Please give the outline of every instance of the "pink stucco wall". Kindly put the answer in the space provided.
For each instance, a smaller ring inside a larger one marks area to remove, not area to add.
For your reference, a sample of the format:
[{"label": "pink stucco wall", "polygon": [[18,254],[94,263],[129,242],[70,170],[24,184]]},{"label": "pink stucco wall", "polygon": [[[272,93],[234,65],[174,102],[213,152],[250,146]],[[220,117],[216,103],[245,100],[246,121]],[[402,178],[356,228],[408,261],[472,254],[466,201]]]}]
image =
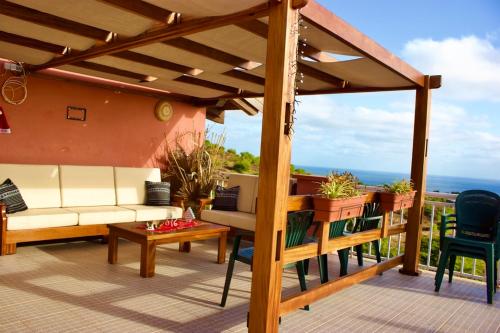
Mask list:
[{"label": "pink stucco wall", "polygon": [[[194,129],[203,131],[205,126],[205,109],[178,102],[171,102],[174,109],[174,116],[166,123],[156,120],[153,110],[159,99],[134,94],[120,93],[118,89],[114,90],[88,86],[73,82],[42,78],[28,77],[28,98],[23,104],[16,106],[8,104],[0,96],[0,104],[5,112],[12,130],[12,134],[0,134],[0,163],[57,164],[127,166],[137,167],[157,166],[164,150],[164,142],[171,142],[176,133]],[[87,109],[87,121],[66,120],[66,106],[82,107]]]}]

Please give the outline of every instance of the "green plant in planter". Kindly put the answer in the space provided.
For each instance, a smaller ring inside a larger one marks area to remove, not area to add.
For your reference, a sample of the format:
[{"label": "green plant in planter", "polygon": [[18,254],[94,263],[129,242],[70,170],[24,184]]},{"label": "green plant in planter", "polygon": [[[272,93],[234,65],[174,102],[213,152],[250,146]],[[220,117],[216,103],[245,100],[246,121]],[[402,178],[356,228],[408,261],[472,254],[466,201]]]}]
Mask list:
[{"label": "green plant in planter", "polygon": [[402,194],[409,193],[413,191],[413,185],[411,181],[406,179],[402,179],[389,184],[384,184],[383,187],[386,192],[397,194]]},{"label": "green plant in planter", "polygon": [[394,182],[390,184],[383,184],[384,191],[379,193],[381,205],[385,211],[391,211],[409,208],[413,206],[414,199],[416,191],[413,189],[413,185],[411,181],[404,179]]},{"label": "green plant in planter", "polygon": [[362,193],[356,188],[360,181],[353,174],[349,172],[340,173],[336,172],[333,172],[328,175],[327,181],[321,183],[319,189],[319,193],[324,197],[330,199],[344,198],[348,198],[358,196]]},{"label": "green plant in planter", "polygon": [[349,172],[340,173],[333,172],[327,177],[327,181],[321,183],[318,190],[319,195],[313,197],[316,218],[321,221],[337,221],[359,216],[363,213],[363,208],[366,195],[364,195],[356,188],[360,181]]}]

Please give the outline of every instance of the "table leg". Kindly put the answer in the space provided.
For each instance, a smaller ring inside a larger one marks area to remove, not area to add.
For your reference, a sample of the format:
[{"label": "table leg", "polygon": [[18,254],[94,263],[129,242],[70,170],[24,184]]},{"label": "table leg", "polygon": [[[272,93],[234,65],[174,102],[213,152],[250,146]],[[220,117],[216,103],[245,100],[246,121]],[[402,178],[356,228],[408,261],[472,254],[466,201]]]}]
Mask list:
[{"label": "table leg", "polygon": [[115,264],[117,261],[118,241],[118,238],[114,233],[110,232],[108,239],[108,263],[111,264]]},{"label": "table leg", "polygon": [[183,242],[179,242],[179,252],[184,252],[189,253],[191,249],[191,243],[190,241],[187,241]]},{"label": "table leg", "polygon": [[149,277],[153,277],[155,273],[155,263],[156,245],[156,241],[144,241],[141,245],[141,254],[140,273],[141,277],[147,278]]},{"label": "table leg", "polygon": [[227,232],[222,232],[220,235],[218,242],[218,258],[217,262],[220,264],[226,263],[225,262],[226,252],[227,236]]}]

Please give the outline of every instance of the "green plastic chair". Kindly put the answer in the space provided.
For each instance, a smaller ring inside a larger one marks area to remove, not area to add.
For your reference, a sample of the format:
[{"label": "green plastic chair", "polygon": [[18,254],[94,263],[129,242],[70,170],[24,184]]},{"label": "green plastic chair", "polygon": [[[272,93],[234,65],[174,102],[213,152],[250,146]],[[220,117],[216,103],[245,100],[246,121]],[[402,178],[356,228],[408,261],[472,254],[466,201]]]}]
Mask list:
[{"label": "green plastic chair", "polygon": [[[314,211],[300,211],[296,212],[292,212],[287,214],[287,227],[285,237],[285,247],[287,248],[303,244],[308,228],[310,227],[313,221]],[[238,261],[250,265],[252,265],[254,251],[254,246],[240,249],[240,244],[243,234],[238,234],[235,238],[232,252],[230,256],[228,266],[222,299],[220,304],[221,308],[225,306],[233,273],[235,261]],[[296,268],[299,280],[301,292],[307,289],[305,277],[304,264],[302,260],[297,262],[286,265],[284,268],[288,268],[294,265]],[[304,308],[309,311],[309,305]]]},{"label": "green plastic chair", "polygon": [[[351,232],[348,233],[344,232],[346,223],[350,220],[340,221],[330,224],[330,230],[329,237],[330,239],[346,235],[346,234],[360,232],[379,228],[381,222],[383,217],[380,213],[380,207],[378,203],[369,203],[365,205],[363,214],[361,217],[357,218],[354,226]],[[348,274],[348,270],[349,248],[345,248],[337,251],[338,253],[340,264],[340,276],[344,276]],[[327,282],[328,280],[327,255],[325,254],[321,256],[320,263],[320,274],[322,283]],[[375,250],[376,257],[379,264],[381,262],[380,243],[379,239],[372,242]],[[358,265],[363,267],[363,261],[362,244],[355,246],[357,254]]]},{"label": "green plastic chair", "polygon": [[[461,256],[484,260],[486,264],[487,292],[487,300],[489,304],[493,304],[493,296],[497,288],[497,263],[500,258],[500,234],[499,230],[500,218],[500,196],[492,192],[480,190],[469,190],[459,194],[455,202],[456,214],[442,216],[440,228],[440,247],[441,253],[435,279],[435,291],[439,292],[448,260],[449,282],[452,282],[456,257]],[[450,230],[455,230],[455,236],[446,234]]]}]

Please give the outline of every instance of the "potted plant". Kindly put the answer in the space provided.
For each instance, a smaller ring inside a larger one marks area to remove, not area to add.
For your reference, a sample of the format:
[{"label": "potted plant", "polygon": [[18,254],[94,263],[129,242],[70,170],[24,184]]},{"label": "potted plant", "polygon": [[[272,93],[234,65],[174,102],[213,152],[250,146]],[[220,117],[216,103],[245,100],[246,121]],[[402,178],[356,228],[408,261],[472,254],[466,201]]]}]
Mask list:
[{"label": "potted plant", "polygon": [[364,205],[366,198],[366,194],[362,194],[357,188],[359,180],[349,172],[339,173],[333,172],[327,177],[327,181],[321,182],[318,189],[319,194],[313,197],[315,213],[315,219],[323,221],[335,221],[362,216]]},{"label": "potted plant", "polygon": [[383,191],[378,193],[379,195],[381,206],[385,211],[391,211],[409,208],[413,206],[414,199],[416,191],[413,189],[413,185],[411,181],[405,179],[401,179],[403,180],[396,181],[390,184],[383,184]]}]

